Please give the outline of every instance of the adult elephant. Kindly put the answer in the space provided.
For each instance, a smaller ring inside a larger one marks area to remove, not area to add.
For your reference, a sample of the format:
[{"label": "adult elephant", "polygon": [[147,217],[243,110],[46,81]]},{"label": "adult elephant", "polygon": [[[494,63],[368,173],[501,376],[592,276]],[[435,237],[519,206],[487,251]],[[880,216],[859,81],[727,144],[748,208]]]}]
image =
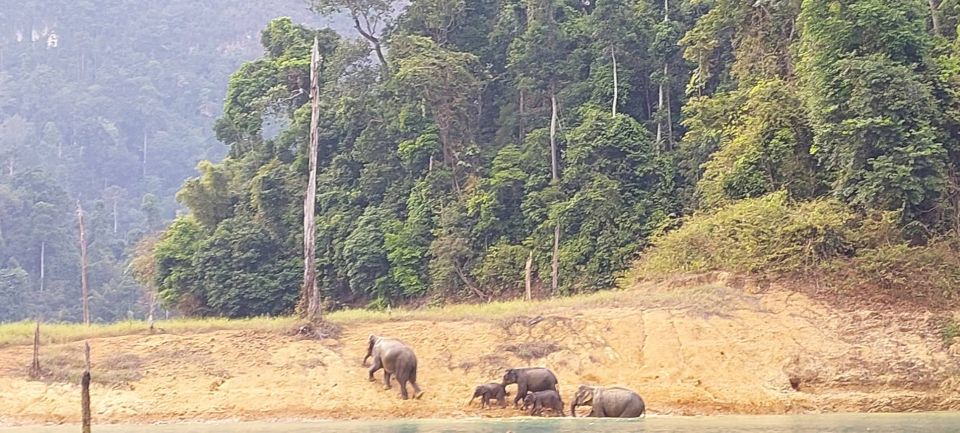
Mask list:
[{"label": "adult elephant", "polygon": [[530,368],[520,368],[508,369],[504,375],[502,383],[504,387],[510,384],[517,384],[518,389],[514,401],[515,406],[530,392],[553,390],[559,393],[558,381],[553,372],[546,368],[536,367]]},{"label": "adult elephant", "polygon": [[404,400],[408,399],[407,382],[411,384],[414,391],[414,398],[419,399],[423,393],[417,383],[417,359],[412,348],[399,340],[373,335],[369,335],[367,354],[362,361],[365,367],[368,358],[373,358],[373,364],[369,370],[369,378],[371,382],[375,381],[373,374],[382,367],[384,371],[384,389],[391,389],[390,378],[394,374],[400,386],[401,395]]},{"label": "adult elephant", "polygon": [[571,404],[571,415],[575,417],[576,406],[586,405],[593,407],[588,417],[617,417],[622,418],[639,417],[645,414],[645,403],[637,393],[629,389],[621,387],[611,387],[607,388],[581,385],[578,389]]}]

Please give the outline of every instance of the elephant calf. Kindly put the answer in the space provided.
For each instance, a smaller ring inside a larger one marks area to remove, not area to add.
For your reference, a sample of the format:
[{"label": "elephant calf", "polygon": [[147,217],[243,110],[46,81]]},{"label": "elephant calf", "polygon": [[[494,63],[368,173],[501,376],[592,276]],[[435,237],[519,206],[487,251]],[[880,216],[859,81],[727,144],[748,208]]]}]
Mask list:
[{"label": "elephant calf", "polygon": [[548,369],[536,367],[534,368],[520,368],[508,369],[503,377],[502,383],[504,387],[510,384],[517,384],[517,393],[514,400],[514,404],[516,407],[520,400],[524,399],[528,392],[534,392],[552,390],[559,394],[558,381],[553,372]]},{"label": "elephant calf", "polygon": [[639,417],[645,414],[645,403],[637,393],[629,389],[621,387],[611,387],[607,388],[582,385],[578,388],[571,406],[571,415],[575,417],[576,406],[588,405],[593,407],[588,417],[618,417],[622,418]]},{"label": "elephant calf", "polygon": [[481,399],[481,409],[489,405],[489,401],[493,399],[497,400],[501,408],[506,407],[506,402],[505,398],[508,394],[502,384],[498,383],[488,383],[476,387],[473,396],[467,404],[471,403],[475,398],[480,397]]},{"label": "elephant calf", "polygon": [[550,409],[556,414],[566,416],[563,410],[563,403],[561,397],[557,391],[553,390],[547,390],[545,391],[531,392],[526,395],[523,400],[523,409],[530,408],[530,416],[541,415],[544,408]]},{"label": "elephant calf", "polygon": [[369,381],[375,381],[373,374],[382,367],[384,371],[384,389],[391,389],[390,381],[391,375],[395,375],[400,387],[402,399],[409,399],[406,385],[409,381],[414,391],[414,398],[419,399],[423,393],[417,384],[417,359],[412,349],[404,343],[399,340],[371,335],[369,339],[367,353],[363,360],[365,366],[368,358],[373,357],[373,364],[369,370]]}]

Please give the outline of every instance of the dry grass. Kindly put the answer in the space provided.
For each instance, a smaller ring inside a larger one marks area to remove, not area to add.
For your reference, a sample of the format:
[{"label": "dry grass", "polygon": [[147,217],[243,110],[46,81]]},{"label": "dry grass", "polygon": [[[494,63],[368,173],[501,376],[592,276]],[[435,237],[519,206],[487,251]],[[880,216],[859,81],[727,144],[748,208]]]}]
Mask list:
[{"label": "dry grass", "polygon": [[[275,318],[259,317],[246,319],[206,318],[156,321],[154,332],[174,334],[194,334],[222,330],[261,330],[285,332],[298,322],[295,317],[281,317]],[[149,325],[143,321],[125,321],[109,324],[93,324],[89,326],[73,323],[41,323],[41,345],[67,343],[88,339],[140,334],[150,334]],[[0,324],[0,346],[33,344],[35,322],[17,322],[13,323]]]},{"label": "dry grass", "polygon": [[[520,299],[479,304],[460,304],[414,309],[403,308],[382,310],[349,309],[329,313],[324,317],[333,327],[321,329],[318,337],[336,338],[337,327],[358,323],[378,323],[415,320],[430,321],[474,321],[500,324],[522,315],[534,316],[556,314],[565,310],[584,308],[611,308],[629,306],[687,308],[702,314],[718,314],[739,296],[732,289],[714,285],[702,285],[697,287],[664,290],[653,286],[628,290],[614,290],[527,302]],[[302,320],[292,316],[280,317],[261,317],[245,319],[208,318],[156,321],[154,332],[172,334],[197,334],[222,330],[257,330],[292,335],[302,328]],[[142,321],[125,321],[111,324],[97,324],[86,326],[79,324],[59,323],[41,324],[41,345],[68,343],[89,339],[150,333],[147,323]],[[33,344],[34,322],[0,323],[0,346]]]},{"label": "dry grass", "polygon": [[[70,346],[56,346],[42,350],[40,357],[40,363],[43,374],[41,380],[52,382],[62,382],[79,383],[80,379],[85,367],[82,346],[78,344]],[[110,385],[119,385],[139,380],[142,376],[140,369],[142,360],[135,355],[121,354],[92,363],[91,370],[91,377],[94,383]]]}]

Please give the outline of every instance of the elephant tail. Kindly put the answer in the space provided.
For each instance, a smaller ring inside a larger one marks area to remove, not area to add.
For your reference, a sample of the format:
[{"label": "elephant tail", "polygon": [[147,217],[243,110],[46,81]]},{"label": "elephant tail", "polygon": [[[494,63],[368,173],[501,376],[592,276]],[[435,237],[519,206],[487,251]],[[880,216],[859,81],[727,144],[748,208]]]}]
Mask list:
[{"label": "elephant tail", "polygon": [[417,365],[415,360],[410,367],[409,380],[413,383],[417,383]]}]

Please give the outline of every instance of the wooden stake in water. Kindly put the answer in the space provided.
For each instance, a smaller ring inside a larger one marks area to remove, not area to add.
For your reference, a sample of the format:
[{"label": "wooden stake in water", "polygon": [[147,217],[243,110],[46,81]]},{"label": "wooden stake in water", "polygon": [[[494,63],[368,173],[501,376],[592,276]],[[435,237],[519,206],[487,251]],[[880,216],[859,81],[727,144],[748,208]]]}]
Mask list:
[{"label": "wooden stake in water", "polygon": [[84,355],[85,359],[85,369],[81,381],[82,424],[82,433],[91,433],[91,405],[89,389],[91,380],[90,367],[90,347],[88,342],[85,342],[85,351]]}]

